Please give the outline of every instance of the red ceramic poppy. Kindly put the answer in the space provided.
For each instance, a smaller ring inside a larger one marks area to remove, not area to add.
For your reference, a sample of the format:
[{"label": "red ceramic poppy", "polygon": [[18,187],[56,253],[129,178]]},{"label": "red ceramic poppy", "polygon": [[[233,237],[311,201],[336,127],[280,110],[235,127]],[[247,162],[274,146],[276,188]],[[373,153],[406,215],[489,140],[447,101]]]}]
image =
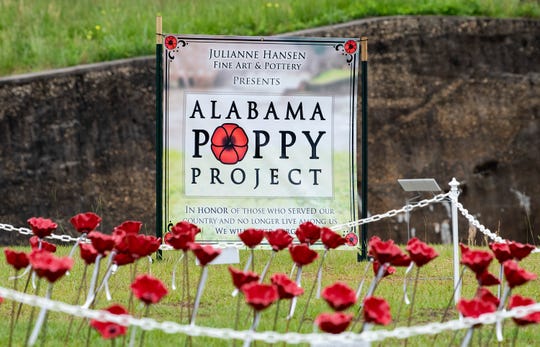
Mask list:
[{"label": "red ceramic poppy", "polygon": [[271,276],[271,281],[276,287],[278,291],[279,299],[293,299],[291,298],[304,294],[304,289],[297,285],[297,283],[289,278],[286,274],[282,273],[277,273]]},{"label": "red ceramic poppy", "polygon": [[117,265],[117,266],[121,266],[133,263],[136,260],[131,254],[127,253],[116,253],[114,257],[113,263]]},{"label": "red ceramic poppy", "polygon": [[491,301],[487,301],[477,297],[474,298],[470,300],[460,299],[457,305],[457,308],[461,314],[465,317],[478,318],[481,314],[492,313],[497,310],[497,306]]},{"label": "red ceramic poppy", "polygon": [[500,302],[499,298],[493,294],[490,290],[484,287],[480,287],[476,293],[476,297],[483,301],[492,302],[495,307],[499,307]]},{"label": "red ceramic poppy", "polygon": [[536,274],[527,271],[519,267],[518,263],[513,260],[507,260],[503,265],[503,269],[506,280],[510,288],[515,288],[513,287],[519,286],[529,281],[537,278]]},{"label": "red ceramic poppy", "polygon": [[417,237],[410,239],[408,243],[406,248],[412,260],[417,267],[421,267],[429,262],[435,258],[439,255],[434,248],[421,241]]},{"label": "red ceramic poppy", "polygon": [[115,246],[115,241],[113,236],[102,233],[98,231],[92,231],[86,236],[91,242],[96,251],[104,256],[108,252],[113,250]]},{"label": "red ceramic poppy", "polygon": [[322,227],[321,230],[321,240],[324,245],[326,249],[335,249],[347,243],[347,238],[343,237],[337,233],[326,227]]},{"label": "red ceramic poppy", "polygon": [[224,164],[235,164],[243,159],[248,149],[248,138],[244,130],[236,124],[232,123],[225,123],[215,129],[211,139],[211,150],[217,160]]},{"label": "red ceramic poppy", "polygon": [[[508,308],[511,309],[518,307],[532,305],[536,303],[534,299],[530,298],[523,297],[519,295],[512,295],[509,300]],[[513,318],[514,322],[518,325],[525,325],[537,323],[540,323],[540,311],[538,311],[519,318]]]},{"label": "red ceramic poppy", "polygon": [[485,272],[480,273],[476,273],[476,278],[480,286],[491,286],[500,284],[500,280],[495,276],[492,274],[487,270],[483,271]]},{"label": "red ceramic poppy", "polygon": [[[56,245],[55,245],[44,240],[41,240],[41,249],[52,253],[56,252]],[[36,249],[36,251],[39,247],[40,239],[36,236],[32,236],[29,240],[32,250]]]},{"label": "red ceramic poppy", "polygon": [[333,313],[323,313],[318,316],[315,321],[319,329],[325,332],[335,334],[339,334],[346,330],[352,321],[353,317],[353,314],[348,314],[341,312],[337,312]]},{"label": "red ceramic poppy", "polygon": [[242,286],[249,283],[258,281],[260,277],[259,275],[253,272],[247,271],[242,271],[235,268],[229,265],[228,269],[231,274],[233,282],[233,284],[236,288],[241,289]]},{"label": "red ceramic poppy", "polygon": [[[127,327],[120,325],[116,323],[96,320],[95,318],[90,321],[90,326],[97,330],[103,339],[112,339],[126,334]],[[128,314],[128,311],[122,306],[118,304],[114,304],[103,310],[116,315],[121,315]]]},{"label": "red ceramic poppy", "polygon": [[297,266],[304,266],[312,263],[316,259],[318,258],[318,253],[315,251],[309,248],[308,244],[300,244],[296,245],[289,245],[289,251],[292,258],[293,262],[295,262]]},{"label": "red ceramic poppy", "polygon": [[508,244],[512,255],[514,259],[518,260],[518,261],[523,259],[529,255],[535,248],[535,246],[528,244],[520,244],[522,243],[512,241]]},{"label": "red ceramic poppy", "polygon": [[243,286],[241,290],[244,294],[246,302],[257,311],[263,310],[268,307],[273,303],[278,300],[279,297],[277,288],[273,285],[263,284],[256,282],[252,282]]},{"label": "red ceramic poppy", "polygon": [[504,263],[507,260],[509,260],[513,258],[509,245],[506,243],[491,243],[490,242],[489,247],[500,264]]},{"label": "red ceramic poppy", "polygon": [[321,295],[325,300],[333,309],[337,311],[341,311],[345,310],[350,307],[356,303],[357,299],[355,291],[346,284],[342,282],[336,282],[336,283],[323,289]]},{"label": "red ceramic poppy", "polygon": [[390,306],[385,299],[377,297],[371,296],[364,299],[363,314],[365,322],[372,323],[380,325],[388,325],[392,319],[390,311]]},{"label": "red ceramic poppy", "polygon": [[33,234],[40,238],[44,238],[52,234],[53,231],[57,228],[57,224],[51,220],[40,217],[31,217],[27,221],[32,230]]},{"label": "red ceramic poppy", "polygon": [[53,254],[47,251],[43,250],[34,250],[30,253],[29,260],[31,265],[38,277],[43,277],[47,279],[50,283],[53,283],[61,277],[68,271],[72,268],[73,264],[73,259],[69,257],[57,257]]},{"label": "red ceramic poppy", "polygon": [[493,255],[490,252],[481,250],[472,250],[464,246],[462,248],[461,263],[469,268],[477,274],[481,274],[486,270],[493,259]]},{"label": "red ceramic poppy", "polygon": [[8,248],[4,248],[4,252],[6,259],[7,263],[13,267],[17,271],[21,269],[26,268],[29,264],[29,260],[28,255],[24,252],[19,252]]},{"label": "red ceramic poppy", "polygon": [[133,293],[137,298],[146,304],[154,304],[160,301],[168,292],[167,288],[164,285],[160,280],[150,275],[143,274],[136,277],[134,281],[130,286]]},{"label": "red ceramic poppy", "polygon": [[213,246],[209,245],[202,246],[202,245],[195,243],[191,243],[190,248],[193,252],[197,258],[201,266],[205,266],[216,258],[221,253],[221,249],[215,248]]},{"label": "red ceramic poppy", "polygon": [[80,233],[87,233],[93,230],[98,226],[102,219],[94,213],[90,212],[82,213],[73,216],[70,221],[74,228]]},{"label": "red ceramic poppy", "polygon": [[199,232],[200,234],[201,230],[197,225],[190,223],[186,221],[183,221],[179,222],[171,228],[171,233],[176,234],[174,235],[184,234],[188,234],[193,236],[194,238]]},{"label": "red ceramic poppy", "polygon": [[264,235],[274,251],[279,251],[289,247],[293,240],[292,236],[288,234],[288,232],[282,229],[275,229],[277,230],[265,232]]},{"label": "red ceramic poppy", "polygon": [[[378,261],[382,264],[387,263],[397,266],[405,266],[403,260],[405,259],[401,250],[397,245],[395,245],[393,240],[384,241],[377,239],[372,238],[369,244],[370,246],[370,254]],[[394,262],[398,262],[395,265]],[[409,261],[410,264],[410,258]]]},{"label": "red ceramic poppy", "polygon": [[295,232],[298,239],[300,243],[305,243],[309,245],[313,244],[319,240],[321,235],[321,228],[311,222],[307,221],[299,225]]},{"label": "red ceramic poppy", "polygon": [[94,247],[92,244],[84,243],[80,243],[79,245],[80,251],[80,255],[84,262],[88,265],[95,263],[95,261],[99,253],[98,252]]},{"label": "red ceramic poppy", "polygon": [[249,228],[238,234],[239,237],[246,246],[250,248],[253,248],[260,244],[264,238],[264,230],[260,229]]},{"label": "red ceramic poppy", "polygon": [[[387,265],[386,264],[384,272],[382,276],[383,278],[388,276],[396,272],[396,271],[395,267]],[[378,261],[374,261],[373,264],[373,271],[375,276],[377,276],[379,270],[381,265],[380,264]]]},{"label": "red ceramic poppy", "polygon": [[[160,239],[156,237],[148,235],[128,233],[123,232],[123,238],[116,238],[115,246],[116,250],[120,253],[129,253],[134,259],[138,259],[149,255],[155,252],[159,247],[161,243]],[[121,232],[114,232],[118,236],[122,234]]]},{"label": "red ceramic poppy", "polygon": [[164,235],[164,242],[174,248],[174,249],[186,251],[189,249],[189,245],[196,240],[194,235],[189,233],[175,234],[171,232],[168,233]]},{"label": "red ceramic poppy", "polygon": [[130,233],[134,234],[138,234],[139,233],[143,223],[139,221],[135,221],[127,220],[129,221],[125,221],[121,224],[113,229],[113,231],[118,230],[122,230],[129,234]]}]

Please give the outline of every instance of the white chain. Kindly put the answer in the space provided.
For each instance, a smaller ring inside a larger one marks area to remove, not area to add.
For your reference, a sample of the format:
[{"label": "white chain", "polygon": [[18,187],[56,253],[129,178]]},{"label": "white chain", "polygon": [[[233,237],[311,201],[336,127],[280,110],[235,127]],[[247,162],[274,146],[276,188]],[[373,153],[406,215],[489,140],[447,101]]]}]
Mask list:
[{"label": "white chain", "polygon": [[[31,229],[23,227],[18,228],[8,224],[4,224],[0,223],[0,230],[10,231],[14,231],[20,233],[18,234],[27,235],[32,235],[33,233]],[[57,235],[53,233],[45,238],[58,240],[64,242],[75,242],[79,239],[78,238],[70,236],[71,235]]]},{"label": "white chain", "polygon": [[184,325],[169,321],[160,322],[149,318],[136,319],[129,315],[116,315],[105,311],[84,309],[79,306],[70,305],[65,303],[15,291],[10,289],[0,287],[0,297],[13,300],[33,306],[37,306],[53,311],[69,314],[77,317],[107,321],[126,326],[135,326],[145,330],[159,330],[173,335],[178,333],[193,336],[202,336],[227,340],[234,339],[244,340],[248,338],[269,343],[285,342],[291,344],[324,342],[341,343],[382,341],[388,338],[403,339],[419,335],[435,335],[445,331],[466,329],[478,324],[493,324],[498,321],[510,318],[520,318],[536,312],[540,312],[540,303],[515,308],[511,310],[485,314],[477,318],[467,318],[439,323],[430,323],[422,326],[402,327],[391,330],[368,331],[361,334],[349,332],[336,335],[314,333],[310,334],[290,333],[279,333],[271,331],[260,332],[240,331],[224,328],[216,328],[191,325]]},{"label": "white chain", "polygon": [[445,199],[450,196],[450,193],[446,193],[437,195],[431,199],[425,199],[413,204],[406,205],[399,209],[393,209],[381,214],[371,216],[367,218],[361,219],[343,224],[332,226],[331,229],[334,230],[348,229],[352,227],[374,222],[387,218],[393,217],[401,213],[409,212],[417,208],[421,207],[425,207],[432,203],[439,202]]},{"label": "white chain", "polygon": [[[454,202],[461,213],[468,221],[472,225],[485,235],[495,242],[500,243],[505,243],[509,241],[502,238],[498,235],[492,232],[478,221],[472,214],[470,214],[468,210],[464,208],[462,204],[456,200]],[[536,247],[531,253],[536,253],[540,252],[540,248]]]}]

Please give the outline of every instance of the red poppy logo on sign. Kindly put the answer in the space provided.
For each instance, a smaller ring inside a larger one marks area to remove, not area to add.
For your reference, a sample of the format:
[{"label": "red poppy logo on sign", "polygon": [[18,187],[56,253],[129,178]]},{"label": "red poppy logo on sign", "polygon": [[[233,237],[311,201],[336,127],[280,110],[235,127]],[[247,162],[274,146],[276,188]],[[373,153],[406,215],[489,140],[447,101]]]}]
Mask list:
[{"label": "red poppy logo on sign", "polygon": [[211,149],[213,154],[217,160],[224,164],[235,164],[243,159],[248,149],[248,138],[245,132],[241,127],[234,123],[225,123],[215,129],[211,139]]}]

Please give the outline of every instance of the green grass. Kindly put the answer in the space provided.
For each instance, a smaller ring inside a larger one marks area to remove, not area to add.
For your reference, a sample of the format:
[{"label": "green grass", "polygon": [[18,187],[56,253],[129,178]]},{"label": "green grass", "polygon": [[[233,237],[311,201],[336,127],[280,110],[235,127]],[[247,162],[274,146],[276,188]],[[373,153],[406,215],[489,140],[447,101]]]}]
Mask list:
[{"label": "green grass", "polygon": [[163,15],[163,31],[169,33],[226,35],[270,35],[343,22],[363,17],[397,15],[456,15],[502,17],[540,17],[540,4],[533,0],[365,0],[361,1],[339,0],[315,0],[311,1],[297,0],[242,0],[234,1],[216,0],[178,1],[174,2],[138,0],[129,1],[111,0],[0,0],[0,76],[71,66],[80,64],[153,54],[155,45],[155,16]]},{"label": "green grass", "polygon": [[[421,269],[411,325],[417,325],[440,321],[452,295],[452,248],[448,246],[435,246],[441,255]],[[233,288],[226,264],[209,267],[209,275],[197,318],[197,325],[218,328],[233,328],[236,309],[236,299],[231,296]],[[155,262],[151,267],[151,273],[162,280],[169,289],[169,294],[159,303],[152,307],[149,317],[161,321],[180,322],[181,285],[182,275],[178,273],[177,282],[178,290],[171,291],[171,280],[172,268],[179,254],[173,251],[163,252],[164,260]],[[102,341],[96,331],[87,329],[87,323],[78,318],[74,320],[73,331],[68,342],[64,342],[70,317],[64,313],[50,312],[48,319],[44,346],[58,346],[85,345],[87,333],[93,346],[109,345],[109,342]],[[326,258],[323,269],[323,287],[340,280],[356,289],[364,273],[366,263],[356,261],[356,253],[351,251],[331,251]],[[403,308],[398,318],[398,312],[402,302],[403,268],[398,268],[396,274],[384,278],[374,294],[385,298],[390,304],[393,316],[397,326],[406,326],[408,306]],[[84,267],[78,258],[70,276],[61,278],[54,286],[53,299],[69,303],[75,303]],[[127,306],[129,294],[130,270],[129,266],[119,269],[110,282],[114,302]],[[303,269],[302,284],[307,292],[299,298],[295,316],[291,321],[288,331],[297,331],[299,320],[306,304],[308,294],[315,279],[317,264],[312,264]],[[186,335],[170,334],[154,330],[146,333],[144,345],[156,344],[162,346],[183,345]],[[31,310],[30,306],[23,306],[22,315],[15,329],[14,346],[23,346]],[[518,336],[518,346],[534,346],[540,337],[538,326],[521,327]],[[289,273],[291,269],[290,256],[286,250],[277,254],[270,268],[267,282],[271,274],[279,272]],[[12,302],[7,299],[0,307],[0,316],[5,317],[0,324],[0,333],[3,342],[7,341]],[[310,320],[323,312],[332,312],[323,299],[312,299],[306,315]],[[540,300],[537,288],[539,279],[514,289],[513,293]],[[232,342],[206,337],[193,337],[193,346],[232,346]],[[465,271],[462,297],[471,299],[476,288],[476,282],[470,272]],[[271,330],[276,309],[274,305],[262,313],[262,319],[258,331]],[[8,279],[14,271],[4,261],[0,266],[0,285],[11,289],[14,283]],[[194,265],[193,255],[190,255],[190,283],[192,302],[201,270]],[[533,254],[523,261],[521,266],[534,273],[540,273],[539,254]],[[252,316],[246,304],[242,303],[240,307],[240,330],[248,329]],[[270,251],[255,251],[255,271],[260,273],[268,258]],[[477,330],[472,345],[478,345],[479,336],[486,344],[492,331],[491,325]],[[408,346],[431,345],[432,337],[426,335],[409,338]],[[277,332],[284,332],[288,305],[281,304]],[[438,335],[437,345],[447,346],[454,337],[454,332],[446,332]],[[515,325],[511,320],[504,324],[506,343],[511,340]],[[144,259],[137,265],[137,273],[148,272],[148,262]],[[384,340],[382,346],[402,346],[403,340]],[[95,307],[102,308],[110,305],[101,294]],[[248,251],[241,251],[241,263],[234,266],[242,268],[248,256]],[[466,331],[458,331],[453,344],[459,344]],[[374,274],[370,268],[364,288],[364,294]],[[138,318],[144,309],[136,303],[133,314]],[[304,323],[301,332],[312,332],[312,323]],[[449,319],[457,319],[457,314],[452,305],[449,312]],[[56,252],[65,256],[69,251],[69,247],[63,246]],[[492,273],[498,274],[498,266],[493,263],[490,269]],[[46,285],[42,282],[39,294],[43,295]],[[184,309],[183,323],[187,323],[187,316]],[[256,346],[266,346],[269,344],[257,342]],[[25,280],[20,280],[19,288],[23,287]],[[92,265],[88,270],[88,276],[92,270]],[[393,325],[382,329],[392,329]],[[349,312],[356,312],[356,307]],[[27,292],[33,293],[33,288]]]}]

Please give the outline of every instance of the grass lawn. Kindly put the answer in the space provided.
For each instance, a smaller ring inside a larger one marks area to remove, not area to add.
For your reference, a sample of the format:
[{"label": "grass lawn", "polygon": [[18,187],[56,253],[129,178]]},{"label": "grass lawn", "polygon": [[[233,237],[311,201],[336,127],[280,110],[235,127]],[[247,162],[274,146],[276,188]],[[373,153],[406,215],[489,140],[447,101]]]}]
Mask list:
[{"label": "grass lawn", "polygon": [[540,18],[540,2],[533,0],[367,0],[361,1],[339,0],[272,0],[239,0],[235,1],[213,0],[182,1],[114,0],[34,0],[30,1],[0,0],[0,76],[4,76],[102,61],[153,54],[155,45],[155,16],[163,15],[163,31],[169,33],[227,35],[270,35],[342,22],[365,17],[397,15],[450,15],[500,17],[506,18],[519,17]]},{"label": "grass lawn", "polygon": [[[420,270],[411,325],[419,325],[440,321],[452,295],[452,246],[434,246],[441,255]],[[209,267],[209,275],[197,318],[197,325],[218,328],[234,328],[237,300],[231,296],[233,286],[227,265],[217,265]],[[169,290],[169,294],[159,303],[151,307],[149,317],[159,321],[170,321],[187,324],[186,302],[181,302],[182,267],[178,266],[177,291],[171,290],[171,278],[174,265],[179,256],[177,251],[163,251],[163,260],[154,262],[151,266],[152,275],[161,279]],[[92,346],[106,346],[111,343],[104,340],[80,318],[74,319],[70,336],[65,339],[71,317],[63,313],[51,312],[48,317],[44,346],[57,346],[84,345],[88,335]],[[322,288],[339,280],[356,290],[366,268],[366,262],[356,262],[356,251],[329,251],[323,266]],[[383,279],[374,294],[389,301],[394,322],[388,327],[374,329],[390,329],[396,326],[406,326],[410,306],[402,306],[404,268],[397,268],[396,273]],[[73,304],[81,293],[78,303],[83,301],[86,290],[79,290],[84,266],[76,251],[75,265],[69,276],[61,278],[54,286],[53,299]],[[128,266],[120,268],[110,281],[113,302],[128,306],[132,267]],[[289,331],[296,332],[316,275],[318,260],[305,268],[302,274],[302,285],[307,293],[299,298],[295,315],[289,324]],[[161,346],[167,346],[184,344],[186,336],[179,334],[169,334],[156,330],[145,333],[145,345],[157,344]],[[333,312],[323,300],[312,298],[305,317],[309,319],[302,326],[301,333],[313,332],[312,319],[322,312]],[[291,259],[287,250],[276,253],[265,282],[269,282],[272,273],[282,272],[289,275],[291,270]],[[21,316],[16,326],[14,340],[16,346],[23,346],[32,309],[28,306],[23,306]],[[534,345],[540,337],[538,326],[521,327],[517,336],[518,346]],[[6,300],[0,306],[0,315],[5,318],[0,325],[0,335],[5,342],[9,332],[12,301]],[[194,256],[190,254],[189,278],[192,304],[201,270],[194,263]],[[540,300],[537,279],[513,290],[514,293]],[[208,337],[192,337],[193,346],[233,346],[232,342]],[[276,308],[275,304],[263,312],[258,331],[272,330]],[[455,338],[454,345],[460,343],[466,331],[440,333],[437,338],[437,345],[448,345]],[[476,289],[476,281],[470,271],[465,271],[462,298],[472,298]],[[247,305],[242,302],[240,306],[239,330],[248,329],[253,317]],[[4,261],[0,267],[0,285],[7,288],[13,288],[13,281],[7,279],[14,271]],[[533,254],[521,262],[521,266],[531,272],[540,273],[539,254]],[[259,250],[255,252],[255,272],[261,273],[271,251]],[[472,345],[477,345],[480,339],[484,345],[492,333],[492,325],[477,329]],[[279,306],[277,332],[285,332],[288,302]],[[409,338],[408,346],[431,345],[432,337],[426,335]],[[504,324],[506,342],[511,341],[516,326],[511,320]],[[150,268],[145,258],[138,262],[136,270],[138,274],[148,272]],[[104,308],[110,305],[102,294],[97,301],[96,308]],[[241,263],[234,266],[242,269],[250,252],[241,250]],[[403,340],[385,340],[380,346],[403,345]],[[132,314],[140,318],[144,307],[136,302]],[[374,274],[370,267],[362,293],[366,291]],[[60,246],[56,254],[68,255],[70,247]],[[458,318],[452,304],[447,320]],[[498,265],[494,261],[489,270],[494,274],[499,274]],[[87,269],[86,288],[94,265]],[[46,285],[42,282],[39,294],[44,295]],[[19,290],[24,286],[26,278],[19,281]],[[411,283],[417,270],[413,270],[410,275]],[[358,305],[346,311],[356,312]],[[268,346],[262,342],[257,342],[256,346]],[[409,298],[412,292],[412,282],[409,287]],[[34,293],[30,285],[28,292]],[[36,309],[33,314],[34,320],[37,314]],[[491,344],[496,343],[492,335]],[[180,315],[184,306],[182,321]],[[491,289],[496,293],[496,286]]]}]

